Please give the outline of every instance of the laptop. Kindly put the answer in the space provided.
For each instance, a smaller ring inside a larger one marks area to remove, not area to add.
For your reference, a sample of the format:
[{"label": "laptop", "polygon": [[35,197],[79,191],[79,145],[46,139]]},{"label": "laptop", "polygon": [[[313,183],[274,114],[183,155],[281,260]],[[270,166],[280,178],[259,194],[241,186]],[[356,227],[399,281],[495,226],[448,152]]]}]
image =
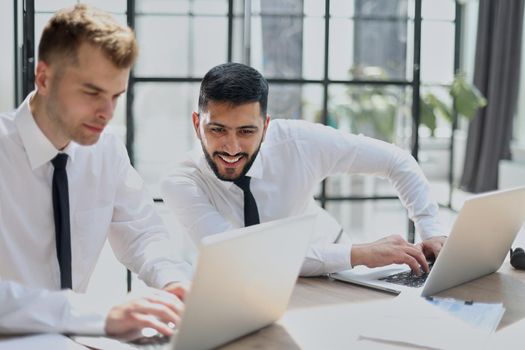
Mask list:
[{"label": "laptop", "polygon": [[378,268],[368,268],[360,265],[353,269],[331,274],[334,279],[352,283],[396,294],[402,293],[416,293],[425,296],[431,296],[439,292],[484,276],[494,272],[500,268],[517,234],[525,221],[525,186],[508,190],[490,192],[474,196],[466,200],[458,215],[448,238],[432,267],[430,272],[423,283],[413,282],[418,279],[409,278],[409,286],[404,280],[407,275],[412,275],[409,268],[405,265],[390,265]]},{"label": "laptop", "polygon": [[[185,301],[185,310],[180,325],[170,339],[158,337],[160,344],[140,338],[126,344],[126,349],[132,348],[187,350],[208,349],[216,347],[271,324],[282,316],[287,306],[310,242],[317,214],[307,214],[256,225],[206,237],[202,240],[190,292]],[[75,337],[76,341],[97,349],[97,344],[84,337]]]}]

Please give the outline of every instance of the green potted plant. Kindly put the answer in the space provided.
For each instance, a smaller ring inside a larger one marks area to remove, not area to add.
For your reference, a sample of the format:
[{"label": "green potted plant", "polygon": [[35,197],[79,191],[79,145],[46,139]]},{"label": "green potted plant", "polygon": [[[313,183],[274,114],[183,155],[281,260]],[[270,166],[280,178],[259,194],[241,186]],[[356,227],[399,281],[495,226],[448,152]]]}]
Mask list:
[{"label": "green potted plant", "polygon": [[[470,120],[474,117],[478,109],[487,105],[487,100],[475,86],[467,82],[464,73],[457,73],[449,89],[449,93],[454,102],[455,111],[460,115]],[[429,92],[422,94],[420,101],[420,116],[421,124],[427,126],[433,137],[436,126],[436,119],[440,116],[452,123],[453,119],[453,112],[451,108],[433,93]]]}]

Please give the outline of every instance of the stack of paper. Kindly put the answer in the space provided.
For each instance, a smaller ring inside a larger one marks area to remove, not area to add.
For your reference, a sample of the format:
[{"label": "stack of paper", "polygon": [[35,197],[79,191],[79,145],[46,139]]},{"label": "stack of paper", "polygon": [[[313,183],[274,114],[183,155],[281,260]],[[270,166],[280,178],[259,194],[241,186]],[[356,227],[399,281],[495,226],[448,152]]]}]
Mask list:
[{"label": "stack of paper", "polygon": [[362,338],[399,343],[438,349],[479,348],[488,339],[490,332],[473,328],[466,323],[452,316],[447,312],[435,307],[422,298],[410,296],[406,297],[402,295],[374,308],[366,317],[359,331]]}]

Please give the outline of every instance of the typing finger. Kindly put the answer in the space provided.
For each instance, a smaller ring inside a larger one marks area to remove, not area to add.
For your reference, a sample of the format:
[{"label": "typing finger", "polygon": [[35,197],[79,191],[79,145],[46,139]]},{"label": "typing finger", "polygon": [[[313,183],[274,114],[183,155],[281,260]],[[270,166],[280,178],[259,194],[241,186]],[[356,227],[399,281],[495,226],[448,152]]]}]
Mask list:
[{"label": "typing finger", "polygon": [[154,316],[165,323],[169,323],[170,322],[176,325],[180,324],[180,316],[178,315],[170,308],[161,303],[155,303],[144,299],[138,301],[131,306],[128,310],[129,313],[137,314],[150,315]]},{"label": "typing finger", "polygon": [[404,263],[406,264],[410,267],[414,274],[416,274],[418,277],[421,273],[420,270],[420,266],[418,262],[415,258],[408,254],[405,254],[404,257]]},{"label": "typing finger", "polygon": [[173,333],[173,329],[171,328],[165,323],[153,316],[139,313],[131,313],[130,316],[134,323],[134,328],[139,329],[149,327],[166,336],[171,336]]},{"label": "typing finger", "polygon": [[416,260],[418,264],[418,269],[417,273],[419,276],[419,267],[421,267],[424,271],[428,273],[429,271],[429,267],[424,254],[418,249],[413,246],[411,247],[407,247],[406,252]]},{"label": "typing finger", "polygon": [[[145,299],[153,303],[161,304],[169,308],[178,315],[182,314],[184,310],[184,305],[182,301],[178,297],[173,294],[159,290],[155,294],[151,295],[145,297]],[[157,293],[161,291],[163,293]]]}]

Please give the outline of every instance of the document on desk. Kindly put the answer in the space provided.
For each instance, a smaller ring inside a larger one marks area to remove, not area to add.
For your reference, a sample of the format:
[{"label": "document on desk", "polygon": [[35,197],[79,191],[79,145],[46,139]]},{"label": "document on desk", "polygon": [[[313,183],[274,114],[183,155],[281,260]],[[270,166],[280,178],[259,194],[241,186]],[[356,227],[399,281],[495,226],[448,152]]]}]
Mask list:
[{"label": "document on desk", "polygon": [[481,331],[494,332],[502,319],[505,309],[501,303],[483,303],[459,300],[451,298],[444,298],[430,297],[425,299],[433,305],[447,312],[451,315],[467,323],[472,327]]},{"label": "document on desk", "polygon": [[491,332],[483,329],[477,329],[428,302],[424,298],[409,296],[405,297],[402,295],[386,302],[377,303],[370,308],[368,314],[364,316],[358,331],[361,338],[365,339],[426,347],[434,349],[469,348],[480,348],[488,338]]}]

